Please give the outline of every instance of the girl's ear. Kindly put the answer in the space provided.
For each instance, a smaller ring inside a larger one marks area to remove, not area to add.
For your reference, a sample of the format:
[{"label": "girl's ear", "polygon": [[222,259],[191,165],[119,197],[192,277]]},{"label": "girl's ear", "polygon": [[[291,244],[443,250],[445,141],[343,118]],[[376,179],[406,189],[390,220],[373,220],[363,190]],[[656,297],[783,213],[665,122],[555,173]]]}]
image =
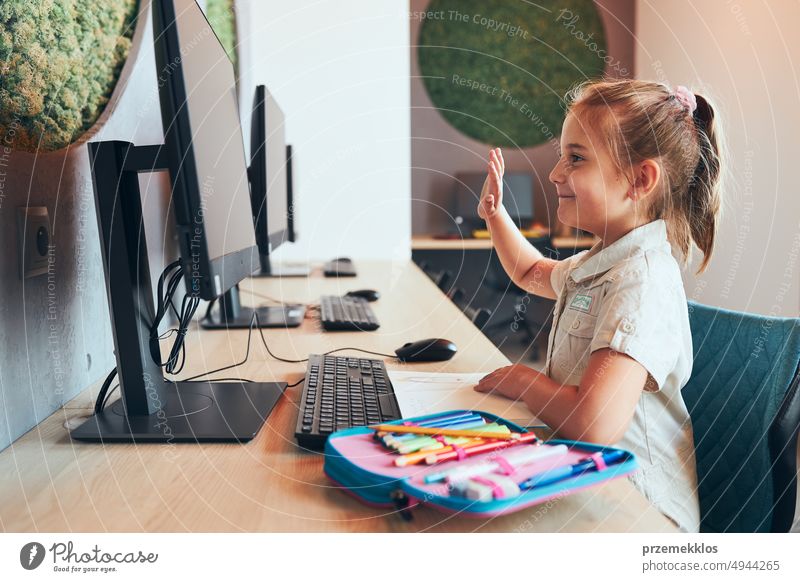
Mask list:
[{"label": "girl's ear", "polygon": [[634,176],[633,185],[628,195],[635,201],[641,200],[652,194],[655,190],[659,182],[661,172],[661,168],[657,161],[651,159],[647,159],[634,166]]}]

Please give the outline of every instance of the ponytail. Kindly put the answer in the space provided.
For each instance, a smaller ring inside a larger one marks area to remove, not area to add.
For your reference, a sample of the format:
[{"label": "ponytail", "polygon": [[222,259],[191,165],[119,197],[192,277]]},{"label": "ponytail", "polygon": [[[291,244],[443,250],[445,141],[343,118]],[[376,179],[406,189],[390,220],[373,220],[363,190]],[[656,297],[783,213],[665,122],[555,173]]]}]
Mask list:
[{"label": "ponytail", "polygon": [[721,207],[721,154],[720,147],[722,142],[713,107],[705,97],[695,93],[697,107],[693,114],[699,148],[699,160],[689,183],[685,211],[691,238],[704,255],[698,273],[704,272],[709,262],[714,248]]}]

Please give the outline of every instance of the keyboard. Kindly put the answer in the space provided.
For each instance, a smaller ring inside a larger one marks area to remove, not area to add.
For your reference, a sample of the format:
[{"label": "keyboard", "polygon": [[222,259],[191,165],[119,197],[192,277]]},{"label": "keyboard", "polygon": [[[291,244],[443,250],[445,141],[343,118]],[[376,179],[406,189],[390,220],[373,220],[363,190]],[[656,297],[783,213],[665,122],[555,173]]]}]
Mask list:
[{"label": "keyboard", "polygon": [[353,297],[324,295],[320,300],[320,317],[323,328],[329,331],[372,331],[378,329],[380,325],[368,301],[359,297]]},{"label": "keyboard", "polygon": [[309,358],[298,415],[295,436],[299,446],[320,450],[331,433],[341,429],[380,423],[401,418],[398,404],[384,364],[381,360],[349,357],[311,354]]}]

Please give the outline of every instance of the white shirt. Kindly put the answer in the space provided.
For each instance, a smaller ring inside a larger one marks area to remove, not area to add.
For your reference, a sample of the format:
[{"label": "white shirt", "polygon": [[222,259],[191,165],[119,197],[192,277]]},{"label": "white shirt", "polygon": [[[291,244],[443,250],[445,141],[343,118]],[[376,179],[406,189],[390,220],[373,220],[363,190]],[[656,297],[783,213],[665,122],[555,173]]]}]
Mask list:
[{"label": "white shirt", "polygon": [[680,391],[690,378],[693,356],[687,304],[678,263],[672,255],[664,220],[657,220],[635,229],[604,249],[599,245],[558,263],[552,272],[551,283],[558,297],[548,346],[546,374],[563,385],[579,385],[592,351],[605,348],[630,356],[643,366],[649,375],[629,428],[618,446],[636,454],[640,469],[628,478],[659,510],[673,520],[685,531],[697,532],[700,523],[696,470],[691,421]]}]

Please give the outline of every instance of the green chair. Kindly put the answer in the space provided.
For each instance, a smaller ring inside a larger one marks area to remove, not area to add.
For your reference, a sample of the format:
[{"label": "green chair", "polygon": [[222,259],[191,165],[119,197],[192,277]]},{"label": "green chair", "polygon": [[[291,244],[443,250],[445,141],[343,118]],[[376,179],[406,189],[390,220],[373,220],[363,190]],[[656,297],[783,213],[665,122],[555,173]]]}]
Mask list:
[{"label": "green chair", "polygon": [[696,451],[702,532],[788,532],[794,517],[797,486],[797,443],[800,424],[800,318],[774,318],[720,309],[689,302],[689,312],[694,352],[693,373],[682,393],[692,419]]}]

